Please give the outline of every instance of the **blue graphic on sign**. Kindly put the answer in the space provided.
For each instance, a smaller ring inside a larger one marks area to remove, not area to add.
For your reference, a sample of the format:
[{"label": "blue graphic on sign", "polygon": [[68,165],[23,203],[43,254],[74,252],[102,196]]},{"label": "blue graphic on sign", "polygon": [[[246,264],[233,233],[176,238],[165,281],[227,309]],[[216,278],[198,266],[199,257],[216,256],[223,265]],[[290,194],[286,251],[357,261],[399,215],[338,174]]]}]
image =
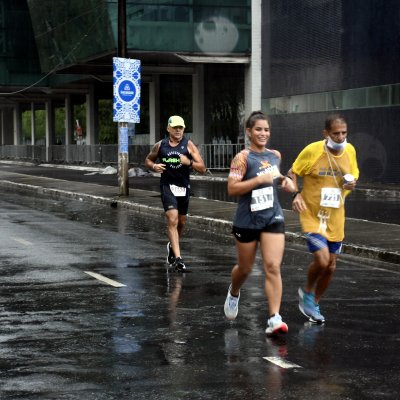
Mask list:
[{"label": "blue graphic on sign", "polygon": [[127,59],[125,58],[113,57],[113,78],[114,96],[113,119],[114,122],[121,122],[140,123],[140,103],[141,67],[140,60]]},{"label": "blue graphic on sign", "polygon": [[126,80],[120,82],[118,88],[118,92],[121,99],[126,102],[131,102],[135,97],[136,91],[135,87],[130,81]]}]

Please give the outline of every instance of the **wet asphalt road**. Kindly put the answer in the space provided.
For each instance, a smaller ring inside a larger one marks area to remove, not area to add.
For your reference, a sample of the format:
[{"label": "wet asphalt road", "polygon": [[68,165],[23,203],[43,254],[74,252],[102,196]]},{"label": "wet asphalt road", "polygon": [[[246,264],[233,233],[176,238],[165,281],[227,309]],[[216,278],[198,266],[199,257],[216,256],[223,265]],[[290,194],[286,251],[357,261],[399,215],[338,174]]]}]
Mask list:
[{"label": "wet asphalt road", "polygon": [[[266,304],[262,289],[263,277],[259,261],[242,291],[237,321],[229,322],[224,318],[223,309],[231,268],[235,260],[232,238],[206,235],[189,227],[181,248],[191,271],[183,275],[168,271],[165,264],[164,220],[144,220],[130,211],[86,204],[69,200],[57,201],[3,193],[0,199],[1,224],[0,259],[2,268],[0,306],[0,399],[309,399],[397,399],[400,386],[399,292],[400,272],[396,265],[371,263],[364,259],[342,257],[332,284],[320,307],[328,321],[322,326],[308,324],[297,308],[297,287],[303,283],[309,256],[303,247],[288,247],[282,268],[284,291],[281,312],[289,326],[289,334],[282,338],[265,338]],[[85,272],[95,272],[125,285],[117,288],[96,279]]]}]

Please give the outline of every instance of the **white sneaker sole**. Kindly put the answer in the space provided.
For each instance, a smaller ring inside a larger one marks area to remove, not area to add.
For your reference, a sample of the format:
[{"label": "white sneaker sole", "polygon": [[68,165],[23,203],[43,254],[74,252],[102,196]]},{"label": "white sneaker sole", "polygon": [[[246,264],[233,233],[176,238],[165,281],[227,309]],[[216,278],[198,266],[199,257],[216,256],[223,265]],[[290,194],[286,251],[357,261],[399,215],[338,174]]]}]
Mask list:
[{"label": "white sneaker sole", "polygon": [[314,324],[323,324],[325,321],[325,319],[321,320],[316,320],[311,317],[313,316],[308,315],[301,306],[299,303],[299,309],[303,315],[307,318],[308,318],[309,322],[313,323]]},{"label": "white sneaker sole", "polygon": [[288,333],[288,327],[286,323],[282,322],[280,325],[273,328],[269,327],[265,329],[267,330],[264,332],[268,335],[284,334]]}]

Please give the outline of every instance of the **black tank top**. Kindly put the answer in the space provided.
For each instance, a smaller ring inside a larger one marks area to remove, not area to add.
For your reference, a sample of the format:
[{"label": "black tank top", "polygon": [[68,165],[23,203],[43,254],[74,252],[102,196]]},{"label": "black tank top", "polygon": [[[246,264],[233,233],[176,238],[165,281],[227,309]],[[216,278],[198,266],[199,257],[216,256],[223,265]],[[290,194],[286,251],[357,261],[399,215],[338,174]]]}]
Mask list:
[{"label": "black tank top", "polygon": [[164,138],[161,142],[158,154],[158,158],[162,164],[165,164],[165,171],[161,174],[160,185],[171,184],[178,186],[190,188],[190,167],[182,164],[179,155],[183,154],[191,159],[188,149],[188,139],[184,137],[183,138],[180,143],[174,147],[169,145],[169,138]]}]

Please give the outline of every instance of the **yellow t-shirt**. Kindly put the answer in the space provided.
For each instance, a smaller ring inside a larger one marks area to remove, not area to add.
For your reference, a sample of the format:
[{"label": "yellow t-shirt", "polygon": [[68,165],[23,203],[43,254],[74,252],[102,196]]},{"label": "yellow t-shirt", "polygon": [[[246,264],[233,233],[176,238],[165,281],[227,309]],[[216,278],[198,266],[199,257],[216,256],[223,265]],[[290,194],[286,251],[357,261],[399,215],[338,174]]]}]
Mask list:
[{"label": "yellow t-shirt", "polygon": [[300,215],[300,221],[304,232],[321,234],[329,241],[335,242],[342,241],[344,237],[344,228],[345,216],[344,205],[345,197],[351,192],[343,189],[343,176],[346,174],[352,174],[357,180],[359,176],[359,171],[356,158],[356,152],[353,146],[348,143],[342,153],[336,157],[324,147],[325,140],[321,140],[310,144],[303,149],[293,164],[292,169],[296,175],[303,177],[303,185],[302,196],[307,206],[307,210],[303,211]]}]

